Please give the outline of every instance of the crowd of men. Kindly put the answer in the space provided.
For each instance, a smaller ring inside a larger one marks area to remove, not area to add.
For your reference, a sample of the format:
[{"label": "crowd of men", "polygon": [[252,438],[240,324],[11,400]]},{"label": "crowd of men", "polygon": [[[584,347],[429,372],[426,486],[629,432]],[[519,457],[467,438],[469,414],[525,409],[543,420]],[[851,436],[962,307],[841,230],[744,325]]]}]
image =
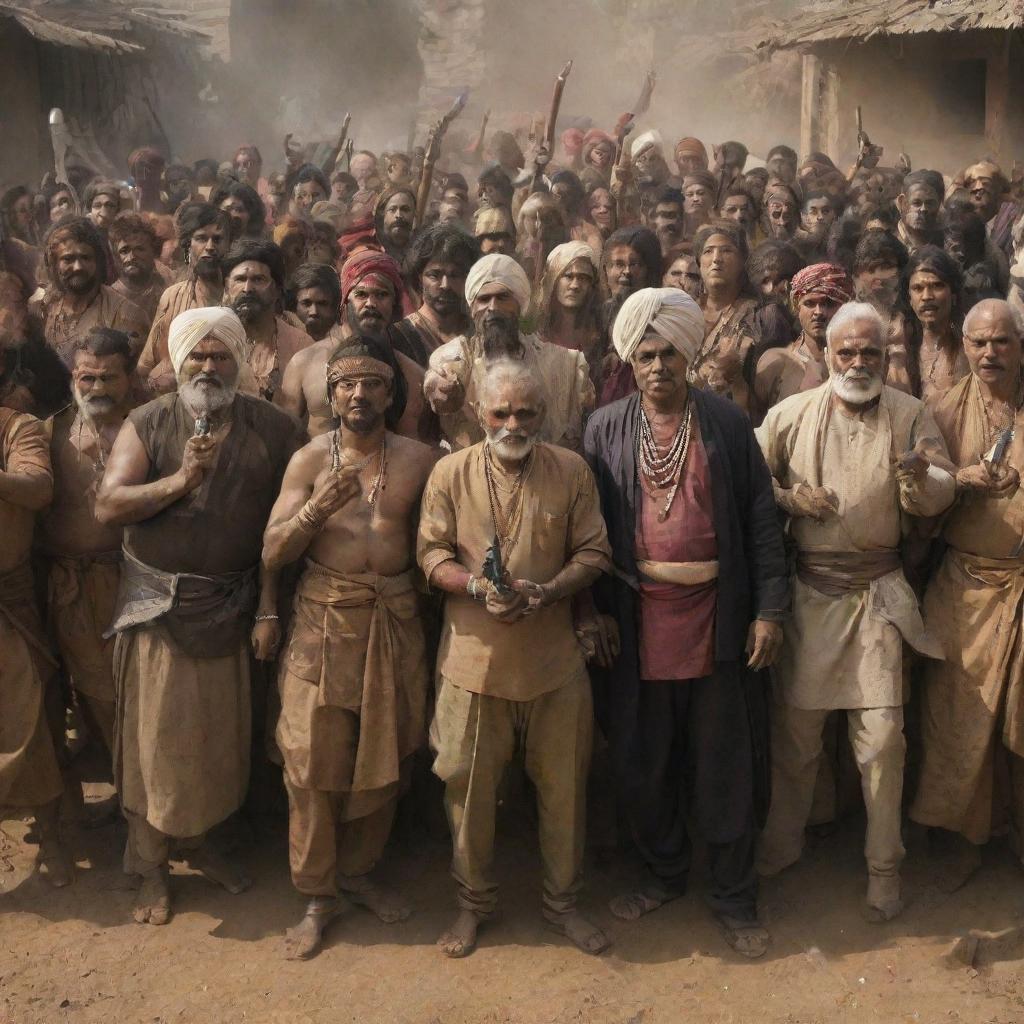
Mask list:
[{"label": "crowd of men", "polygon": [[624,136],[569,127],[555,149],[497,130],[478,148],[378,155],[337,145],[319,165],[288,137],[281,171],[266,175],[258,149],[244,144],[229,163],[170,164],[152,147],[130,154],[130,188],[75,167],[75,180],[7,190],[0,208],[0,806],[33,817],[40,873],[58,887],[74,880],[75,753],[85,736],[110,766],[127,835],[123,869],[138,879],[135,921],[162,926],[173,916],[169,863],[180,860],[235,893],[251,884],[213,831],[253,800],[253,780],[275,764],[287,796],[291,880],[308,905],[284,944],[289,957],[309,959],[348,902],[398,923],[412,906],[376,878],[400,802],[431,799],[423,752],[443,785],[459,911],[440,943],[449,957],[467,956],[496,907],[495,818],[517,761],[535,798],[545,920],[586,953],[604,951],[611,937],[580,911],[592,746],[604,748],[613,786],[597,795],[646,873],[609,905],[615,918],[635,921],[685,892],[695,839],[707,849],[710,906],[733,950],[756,959],[771,941],[757,914],[758,880],[798,861],[808,830],[840,816],[844,752],[852,751],[866,813],[866,916],[881,923],[900,914],[905,817],[929,829],[943,885],[956,890],[979,868],[983,844],[1004,832],[1024,859],[1024,498],[1023,494],[1024,209],[1018,184],[987,159],[956,173],[880,166],[881,151],[865,142],[850,171],[779,144],[760,161],[741,144]]}]

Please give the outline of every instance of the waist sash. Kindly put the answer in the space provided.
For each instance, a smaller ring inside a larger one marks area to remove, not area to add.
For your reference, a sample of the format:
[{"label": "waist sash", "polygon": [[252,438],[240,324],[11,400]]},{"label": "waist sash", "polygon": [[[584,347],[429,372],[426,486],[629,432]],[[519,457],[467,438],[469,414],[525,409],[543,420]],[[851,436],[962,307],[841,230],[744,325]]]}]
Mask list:
[{"label": "waist sash", "polygon": [[698,562],[680,562],[682,563],[637,560],[637,569],[642,582],[664,583],[677,585],[692,586],[704,584],[716,579],[719,574],[719,564],[717,560]]},{"label": "waist sash", "polygon": [[799,552],[797,558],[797,574],[801,582],[828,596],[843,596],[851,592],[867,590],[871,582],[902,568],[900,555],[897,549],[884,549],[877,551],[830,552],[826,551]]},{"label": "waist sash", "polygon": [[239,643],[249,631],[257,599],[257,568],[208,576],[170,573],[145,564],[124,550],[124,559],[113,623],[105,636],[159,620],[182,653],[197,658],[223,657],[235,653]]}]

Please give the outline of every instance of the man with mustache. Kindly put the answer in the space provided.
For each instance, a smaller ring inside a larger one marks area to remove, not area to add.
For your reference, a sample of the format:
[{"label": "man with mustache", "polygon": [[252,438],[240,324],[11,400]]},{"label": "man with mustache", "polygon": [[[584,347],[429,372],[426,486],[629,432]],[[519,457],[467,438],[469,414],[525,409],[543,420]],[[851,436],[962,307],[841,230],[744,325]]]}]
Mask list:
[{"label": "man with mustache", "polygon": [[[956,466],[957,502],[943,522],[944,557],[925,594],[924,613],[927,626],[939,640],[946,659],[927,662],[921,712],[923,757],[918,791],[909,813],[913,820],[932,828],[933,848],[942,855],[941,889],[952,893],[981,866],[981,849],[1004,820],[999,805],[1009,805],[1010,845],[1017,860],[1021,859],[1024,734],[1021,722],[1022,647],[1021,642],[1021,604],[1024,599],[1024,565],[1021,558],[1021,474],[1024,470],[1024,439],[1021,317],[1003,300],[983,300],[968,313],[963,330],[963,346],[971,371],[935,408],[935,415]],[[1010,775],[1001,788],[996,779],[1000,754],[1007,758]]]},{"label": "man with mustache", "polygon": [[415,191],[408,185],[397,185],[385,189],[377,200],[374,209],[374,218],[376,238],[387,253],[401,265],[411,240],[415,219],[417,201]]},{"label": "man with mustache", "polygon": [[507,358],[530,367],[544,391],[545,414],[540,436],[547,442],[580,451],[585,417],[594,406],[594,389],[585,355],[520,333],[519,320],[530,309],[531,285],[524,271],[510,256],[490,254],[475,262],[466,279],[466,296],[473,321],[473,333],[454,338],[433,352],[422,390],[434,412],[440,416],[442,433],[454,452],[479,442],[484,432],[474,411],[477,381],[489,362]]},{"label": "man with mustache", "polygon": [[55,349],[70,369],[72,352],[76,339],[93,327],[110,327],[128,334],[136,354],[141,350],[147,327],[147,315],[118,291],[102,283],[107,277],[107,247],[97,228],[87,217],[73,217],[60,221],[49,230],[44,241],[44,262],[49,285],[41,298],[31,300],[29,310],[40,324],[48,344]]},{"label": "man with mustache", "polygon": [[945,188],[942,176],[936,171],[918,170],[904,177],[901,194],[895,200],[900,216],[897,234],[911,256],[919,248],[926,245],[942,245],[942,232],[938,222]]},{"label": "man with mustache", "polygon": [[158,263],[161,244],[150,222],[139,214],[125,212],[118,215],[109,226],[108,237],[118,277],[112,287],[131,301],[145,313],[151,326],[164,291],[172,284],[172,274]]},{"label": "man with mustache", "polygon": [[315,342],[323,340],[340,320],[341,291],[338,273],[332,266],[308,263],[299,266],[292,278],[296,304],[295,312],[310,338]]},{"label": "man with mustache", "polygon": [[405,266],[408,279],[417,286],[422,299],[419,309],[392,326],[389,333],[394,348],[426,369],[430,355],[437,349],[454,338],[467,332],[473,326],[465,304],[465,281],[470,268],[480,256],[480,249],[475,240],[454,224],[438,223],[418,233],[406,255]]},{"label": "man with mustache", "polygon": [[759,849],[758,870],[772,876],[800,859],[814,791],[825,721],[832,710],[846,710],[851,747],[860,771],[867,814],[866,856],[868,875],[865,914],[873,922],[888,921],[902,911],[899,867],[905,854],[901,838],[901,804],[906,743],[903,735],[904,641],[923,655],[942,657],[937,641],[924,629],[915,595],[903,575],[899,546],[908,525],[904,518],[937,516],[954,501],[955,483],[945,444],[929,411],[919,400],[885,385],[885,325],[878,313],[867,303],[847,303],[835,314],[826,332],[826,358],[831,379],[819,387],[793,396],[771,409],[757,434],[775,484],[777,505],[790,516],[789,528],[797,553],[792,615],[784,623],[784,643],[776,666],[772,734],[772,801]]},{"label": "man with mustache", "polygon": [[[593,723],[590,683],[573,624],[572,598],[610,568],[608,541],[591,473],[580,455],[541,441],[547,391],[532,366],[500,355],[477,374],[475,397],[483,439],[441,460],[432,472],[423,497],[416,557],[429,584],[445,593],[435,716],[430,732],[435,772],[446,784],[445,802],[453,839],[452,873],[458,885],[459,914],[439,942],[447,957],[464,957],[475,949],[478,929],[496,911],[497,886],[492,873],[495,819],[500,781],[517,748],[525,751],[525,770],[536,788],[544,882],[543,913],[549,924],[585,952],[597,954],[610,944],[605,934],[578,911],[585,829],[585,796]],[[496,580],[487,575],[485,561],[494,562],[492,544],[497,544],[504,573]]]},{"label": "man with mustache", "polygon": [[[278,403],[299,420],[306,422],[310,437],[315,437],[334,428],[335,414],[323,385],[329,356],[343,344],[361,336],[371,336],[390,349],[389,331],[400,308],[404,289],[400,269],[392,258],[376,249],[368,248],[357,251],[344,262],[341,272],[341,322],[333,325],[325,336],[297,353],[284,374]],[[425,404],[422,391],[425,371],[402,352],[394,352],[402,379],[400,385],[405,393],[401,403],[404,410],[395,428],[396,433],[430,443],[437,437],[436,420]]]},{"label": "man with mustache", "polygon": [[124,869],[143,880],[133,915],[138,923],[166,924],[172,912],[167,864],[172,852],[232,892],[242,892],[250,881],[202,844],[205,833],[239,808],[247,793],[250,759],[250,654],[267,661],[275,659],[280,633],[273,581],[259,571],[263,531],[299,434],[293,420],[268,402],[236,392],[246,348],[245,329],[232,309],[213,307],[185,311],[172,322],[167,345],[179,388],[129,413],[110,454],[94,508],[100,525],[124,527],[122,580],[110,632],[117,634],[114,650],[116,722],[115,780],[129,827]]},{"label": "man with mustache", "polygon": [[176,215],[178,245],[187,267],[186,278],[167,288],[160,299],[152,327],[136,368],[137,377],[156,395],[168,393],[176,388],[176,377],[168,355],[168,333],[171,322],[181,313],[191,309],[219,305],[223,297],[223,280],[221,263],[230,243],[230,222],[227,214],[210,203],[197,201],[185,204]]},{"label": "man with mustache", "polygon": [[17,817],[33,814],[39,841],[37,862],[46,881],[58,887],[71,884],[74,865],[61,839],[60,809],[63,786],[46,717],[43,696],[57,667],[38,613],[31,556],[36,514],[49,504],[54,489],[45,425],[33,416],[10,407],[20,355],[14,347],[0,346],[0,537],[0,687],[0,822],[6,818],[9,807]]},{"label": "man with mustache", "polygon": [[613,915],[631,922],[684,894],[692,861],[689,826],[707,843],[712,880],[710,903],[732,947],[749,958],[764,955],[769,937],[757,921],[754,838],[768,786],[758,773],[756,751],[764,749],[767,722],[764,678],[757,673],[773,661],[781,640],[780,621],[788,606],[783,545],[767,471],[746,416],[735,405],[689,384],[689,369],[705,333],[700,305],[678,288],[646,288],[627,298],[614,325],[613,340],[620,359],[634,373],[638,393],[598,410],[588,421],[584,450],[595,475],[612,547],[614,571],[596,584],[594,594],[609,639],[601,639],[594,681],[596,708],[608,746],[618,801],[646,867],[644,882],[610,902]]},{"label": "man with mustache", "polygon": [[295,355],[311,344],[309,336],[276,313],[285,285],[285,261],[280,248],[272,242],[243,239],[232,246],[223,262],[225,304],[235,311],[245,330],[247,345],[247,362],[239,381],[239,388],[243,393],[256,395],[269,401],[284,402],[279,394],[284,373]]},{"label": "man with mustache", "polygon": [[280,683],[281,711],[276,737],[283,758],[288,799],[292,882],[309,901],[304,919],[287,934],[286,956],[306,960],[318,951],[324,930],[350,901],[367,907],[387,923],[405,919],[412,910],[405,900],[383,888],[370,874],[388,839],[403,778],[408,779],[409,758],[423,744],[428,677],[425,642],[413,580],[413,531],[423,487],[438,455],[432,448],[391,432],[404,411],[404,390],[393,352],[374,338],[359,335],[329,355],[324,383],[338,426],[315,438],[292,458],[266,531],[262,564],[272,573],[300,560],[303,565]]},{"label": "man with mustache", "polygon": [[109,762],[113,749],[114,711],[113,640],[102,636],[112,620],[120,576],[122,531],[120,526],[99,524],[94,514],[95,501],[113,445],[127,415],[133,407],[132,382],[133,359],[130,341],[124,333],[108,328],[94,328],[75,342],[72,376],[74,404],[52,419],[50,450],[54,476],[54,499],[41,524],[41,546],[49,562],[49,611],[53,635],[90,734]]},{"label": "man with mustache", "polygon": [[836,264],[820,263],[801,270],[792,279],[789,295],[801,329],[800,336],[788,346],[769,349],[759,358],[755,380],[755,393],[759,408],[766,411],[790,396],[818,387],[828,379],[826,360],[826,332],[829,324],[840,307],[852,299],[853,285],[846,271]]}]

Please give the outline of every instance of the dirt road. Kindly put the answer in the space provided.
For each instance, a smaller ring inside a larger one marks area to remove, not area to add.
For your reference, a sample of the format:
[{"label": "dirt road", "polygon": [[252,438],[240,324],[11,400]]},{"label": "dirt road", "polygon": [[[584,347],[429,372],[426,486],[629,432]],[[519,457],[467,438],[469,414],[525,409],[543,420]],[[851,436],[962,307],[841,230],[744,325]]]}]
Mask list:
[{"label": "dirt road", "polygon": [[774,939],[767,958],[752,964],[729,952],[700,898],[700,874],[689,896],[632,925],[617,922],[604,907],[627,876],[626,868],[590,862],[586,905],[614,937],[614,948],[601,958],[588,958],[545,929],[539,914],[537,853],[532,829],[521,819],[503,821],[498,869],[503,884],[501,916],[483,931],[480,949],[465,961],[447,961],[433,945],[453,911],[446,845],[440,838],[406,841],[391,854],[383,874],[415,899],[416,915],[405,925],[386,926],[356,908],[334,926],[326,949],[311,963],[291,963],[281,959],[281,934],[301,913],[302,902],[289,886],[283,830],[249,842],[242,857],[256,884],[248,893],[232,897],[196,875],[175,869],[176,916],[166,928],[141,927],[131,921],[132,894],[118,865],[124,831],[117,826],[73,833],[79,868],[74,886],[56,893],[30,871],[35,847],[25,844],[26,825],[7,821],[0,842],[0,1016],[1,1024],[385,1024],[749,1024],[833,1024],[837,1022],[1024,1024],[1024,986],[1018,958],[948,969],[940,957],[955,936],[967,928],[999,929],[1024,921],[1024,875],[1000,844],[988,850],[984,872],[951,897],[938,892],[925,851],[912,840],[906,875],[907,910],[902,918],[883,927],[864,924],[857,912],[862,895],[861,824],[854,820],[810,850],[801,864],[763,886],[763,915]]}]

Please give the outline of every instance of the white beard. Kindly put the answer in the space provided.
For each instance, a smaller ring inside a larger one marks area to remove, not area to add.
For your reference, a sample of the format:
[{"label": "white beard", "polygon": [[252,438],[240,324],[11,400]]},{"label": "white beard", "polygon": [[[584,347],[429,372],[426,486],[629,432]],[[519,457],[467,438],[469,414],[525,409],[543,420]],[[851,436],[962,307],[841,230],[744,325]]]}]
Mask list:
[{"label": "white beard", "polygon": [[195,416],[207,416],[227,407],[233,402],[236,392],[236,385],[223,385],[219,388],[213,387],[207,387],[191,382],[179,385],[178,393],[190,410]]},{"label": "white beard", "polygon": [[869,403],[880,395],[883,387],[883,380],[880,375],[872,374],[866,380],[857,376],[850,377],[851,371],[844,374],[833,373],[831,379],[834,393],[843,401],[853,405],[863,405]]},{"label": "white beard", "polygon": [[531,452],[535,446],[537,440],[535,436],[523,438],[516,437],[514,441],[509,439],[511,435],[507,428],[503,427],[492,433],[487,433],[487,443],[495,455],[499,454],[510,460],[518,462],[524,460]]}]

